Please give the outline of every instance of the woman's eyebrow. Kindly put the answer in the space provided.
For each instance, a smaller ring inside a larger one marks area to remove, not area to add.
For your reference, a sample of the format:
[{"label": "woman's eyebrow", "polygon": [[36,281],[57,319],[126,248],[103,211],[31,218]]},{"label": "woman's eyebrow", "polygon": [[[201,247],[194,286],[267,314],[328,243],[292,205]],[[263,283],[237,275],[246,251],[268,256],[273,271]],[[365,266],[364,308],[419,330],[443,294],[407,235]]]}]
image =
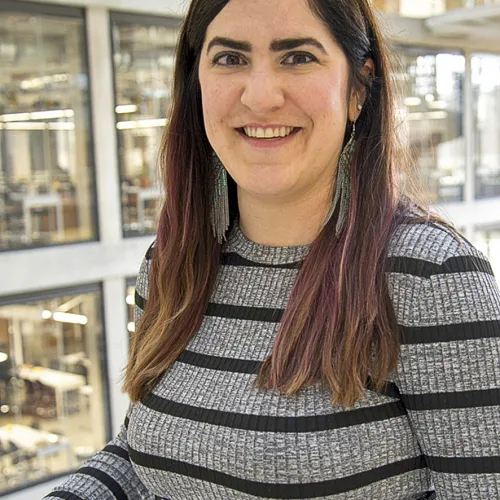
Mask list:
[{"label": "woman's eyebrow", "polygon": [[[270,52],[279,52],[294,49],[306,45],[312,46],[317,48],[327,55],[327,52],[323,45],[317,40],[314,38],[309,37],[305,38],[299,38],[277,39],[273,40],[270,45]],[[249,42],[222,37],[216,37],[209,42],[207,49],[207,54],[215,46],[219,46],[245,52],[252,52],[252,46]]]}]

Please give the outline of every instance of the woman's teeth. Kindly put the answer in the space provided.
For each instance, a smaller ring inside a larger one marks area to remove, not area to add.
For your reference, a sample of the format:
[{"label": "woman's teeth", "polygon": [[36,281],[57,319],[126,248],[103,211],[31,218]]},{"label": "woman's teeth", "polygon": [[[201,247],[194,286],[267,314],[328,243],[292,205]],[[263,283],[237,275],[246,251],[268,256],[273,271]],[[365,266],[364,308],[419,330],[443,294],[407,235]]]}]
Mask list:
[{"label": "woman's teeth", "polygon": [[256,138],[268,139],[281,137],[285,137],[289,135],[294,131],[295,127],[289,127],[267,128],[260,128],[244,127],[243,129],[245,134],[249,137]]}]

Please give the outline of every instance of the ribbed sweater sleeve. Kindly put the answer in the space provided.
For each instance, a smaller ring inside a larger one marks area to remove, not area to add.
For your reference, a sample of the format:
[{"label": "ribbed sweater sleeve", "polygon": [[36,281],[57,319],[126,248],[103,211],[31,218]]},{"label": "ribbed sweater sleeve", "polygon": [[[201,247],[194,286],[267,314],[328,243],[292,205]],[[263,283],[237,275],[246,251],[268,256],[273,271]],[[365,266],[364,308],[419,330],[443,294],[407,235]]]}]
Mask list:
[{"label": "ribbed sweater sleeve", "polygon": [[416,227],[414,231],[407,231],[405,238],[399,245],[399,269],[390,278],[390,287],[399,324],[403,326],[403,337],[396,381],[432,478],[438,500],[457,499],[500,498],[500,293],[490,265],[486,258],[466,240],[461,238],[461,246],[448,232],[438,228],[424,231]]},{"label": "ribbed sweater sleeve", "polygon": [[[58,499],[71,500],[152,500],[156,498],[143,484],[135,472],[129,457],[129,449],[127,437],[127,426],[134,405],[130,404],[127,415],[118,435],[101,450],[93,455],[85,464],[52,491],[44,500],[54,500]],[[149,257],[151,246],[141,264],[136,286],[136,297],[147,298],[148,294],[147,287],[150,261]],[[137,324],[142,314],[142,303],[138,306],[137,301],[134,310],[134,319]]]}]

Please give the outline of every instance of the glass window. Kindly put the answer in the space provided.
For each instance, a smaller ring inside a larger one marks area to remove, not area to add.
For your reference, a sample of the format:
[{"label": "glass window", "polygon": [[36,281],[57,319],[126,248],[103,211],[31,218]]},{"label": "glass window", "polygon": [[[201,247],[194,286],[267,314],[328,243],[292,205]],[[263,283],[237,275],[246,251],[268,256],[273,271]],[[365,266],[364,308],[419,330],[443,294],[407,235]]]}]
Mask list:
[{"label": "glass window", "polygon": [[[443,14],[450,0],[397,0],[372,0],[374,7],[383,12],[394,14],[398,14],[405,17],[426,18],[435,15]],[[455,0],[455,3],[464,1],[462,0]]]},{"label": "glass window", "polygon": [[102,326],[101,293],[88,290],[52,296],[37,297],[0,305],[0,446],[2,466],[2,480],[0,484],[0,495],[11,489],[73,470],[94,452],[102,447],[107,441],[105,416],[106,386],[103,382],[104,344]]},{"label": "glass window", "polygon": [[56,7],[57,15],[47,15],[48,6],[43,6],[44,14],[36,13],[37,7],[30,4],[30,13],[9,9],[13,2],[0,3],[0,65],[2,72],[0,89],[0,249],[11,249],[96,239],[95,206],[90,151],[88,74],[86,61],[83,10],[67,9],[72,17],[60,15],[65,8]]},{"label": "glass window", "polygon": [[472,86],[474,98],[474,117],[475,121],[474,128],[474,156],[476,179],[476,197],[480,198],[496,196],[500,196],[500,62],[500,55],[477,54],[472,57]]},{"label": "glass window", "polygon": [[160,190],[157,174],[157,159],[161,138],[170,104],[170,96],[173,73],[175,48],[178,32],[179,21],[170,19],[131,17],[124,14],[112,14],[114,68],[115,72],[116,104],[116,123],[118,138],[124,236],[153,233],[156,228],[156,219],[159,206]]},{"label": "glass window", "polygon": [[490,262],[497,281],[500,285],[500,225],[497,225],[490,228],[477,229],[474,236],[475,238],[474,242],[478,249],[486,255]]},{"label": "glass window", "polygon": [[498,0],[408,0],[372,0],[373,5],[382,12],[398,14],[405,17],[426,18],[433,16],[440,15],[448,11],[461,8],[471,8],[478,6],[487,5],[498,2]]},{"label": "glass window", "polygon": [[418,170],[419,181],[423,188],[425,198],[430,202],[463,201],[465,177],[465,143],[462,129],[463,87],[465,60],[463,54],[435,51],[420,47],[396,47],[399,59],[396,63],[396,77],[401,88],[404,101],[398,111],[399,126],[408,143],[412,158]]}]

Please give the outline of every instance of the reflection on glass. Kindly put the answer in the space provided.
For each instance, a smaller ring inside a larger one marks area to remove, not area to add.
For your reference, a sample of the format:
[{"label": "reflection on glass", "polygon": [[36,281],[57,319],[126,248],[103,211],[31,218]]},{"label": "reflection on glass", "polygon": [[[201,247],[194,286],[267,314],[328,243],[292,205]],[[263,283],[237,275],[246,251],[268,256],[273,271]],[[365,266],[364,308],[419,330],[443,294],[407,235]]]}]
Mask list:
[{"label": "reflection on glass", "polygon": [[84,53],[84,19],[0,11],[0,25],[2,29],[0,56],[1,77],[0,85],[0,249],[20,248],[32,245],[44,245],[93,239],[96,235],[93,214],[92,172],[89,163],[88,82]]},{"label": "reflection on glass", "polygon": [[118,132],[120,171],[122,188],[123,229],[125,236],[155,232],[160,193],[158,179],[156,173],[158,151],[170,104],[170,95],[174,63],[174,54],[178,31],[178,21],[158,20],[158,24],[141,24],[140,17],[135,16],[133,24],[125,20],[117,14],[113,19],[113,42],[116,95],[116,125]]},{"label": "reflection on glass", "polygon": [[22,485],[72,470],[105,444],[104,426],[103,387],[101,365],[102,323],[99,293],[85,293],[80,295],[67,296],[0,307],[0,448],[2,463],[2,480],[0,484],[0,494]]},{"label": "reflection on glass", "polygon": [[474,129],[476,188],[476,198],[500,196],[500,67],[500,55],[477,54],[472,57],[472,86],[474,97],[474,110],[475,124]]},{"label": "reflection on glass", "polygon": [[134,314],[135,296],[135,286],[129,285],[131,286],[127,286],[126,293],[127,293],[126,297],[127,311],[127,328],[130,334],[135,332]]},{"label": "reflection on glass", "polygon": [[465,66],[465,57],[460,54],[439,52],[417,47],[397,47],[399,59],[396,64],[396,77],[402,90],[404,101],[398,111],[398,122],[411,152],[413,162],[417,167],[425,199],[430,202],[451,201],[462,201],[465,181],[464,138],[462,130],[462,112],[463,82]]}]

